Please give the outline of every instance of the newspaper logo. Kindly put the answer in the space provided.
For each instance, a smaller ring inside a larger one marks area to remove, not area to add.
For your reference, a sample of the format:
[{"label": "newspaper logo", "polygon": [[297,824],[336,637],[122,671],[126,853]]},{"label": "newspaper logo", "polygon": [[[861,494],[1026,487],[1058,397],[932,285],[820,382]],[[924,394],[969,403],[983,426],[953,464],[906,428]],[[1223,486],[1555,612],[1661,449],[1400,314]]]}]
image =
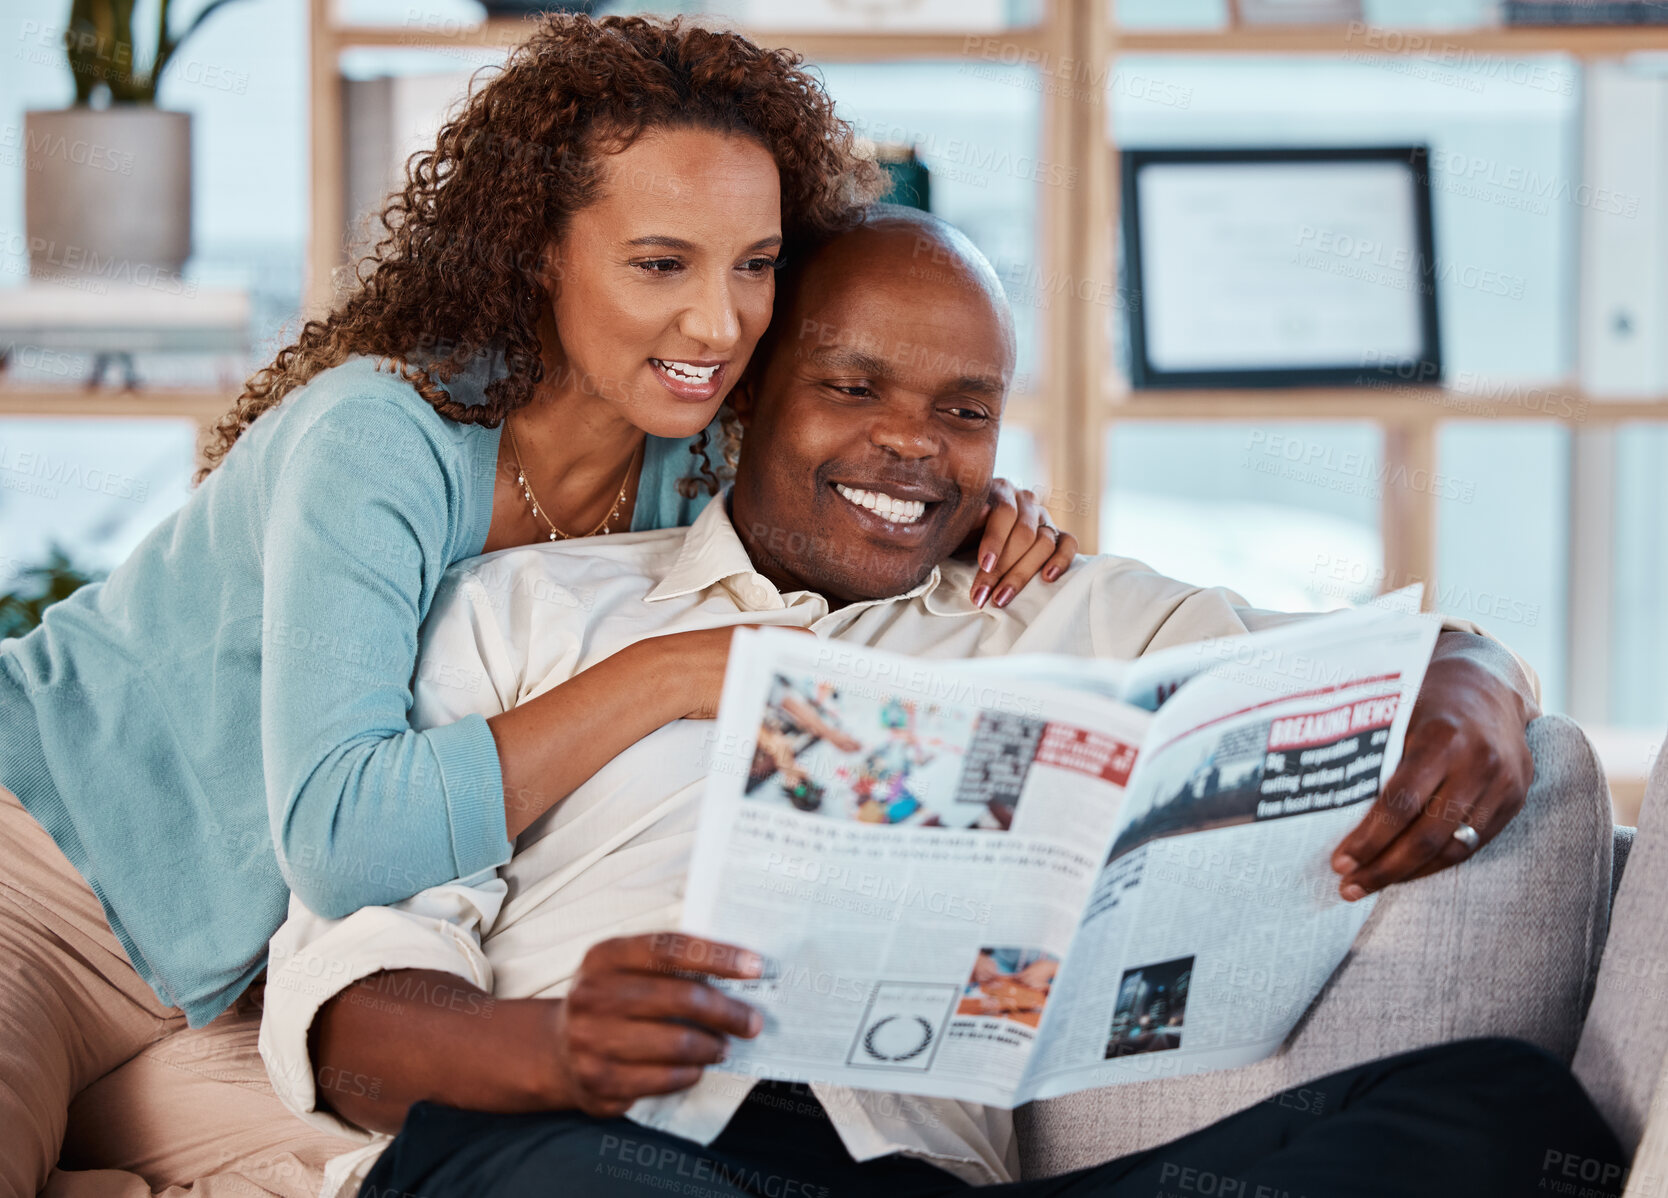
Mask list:
[{"label": "newspaper logo", "polygon": [[1274,719],[1268,738],[1268,750],[1258,782],[1257,820],[1349,805],[1378,795],[1385,749],[1399,703],[1399,695],[1390,694],[1347,704],[1330,710]]},{"label": "newspaper logo", "polygon": [[854,1067],[919,1072],[930,1072],[942,1035],[942,1031],[962,987],[953,984],[890,982],[877,981],[871,999],[848,1054],[847,1064]]}]

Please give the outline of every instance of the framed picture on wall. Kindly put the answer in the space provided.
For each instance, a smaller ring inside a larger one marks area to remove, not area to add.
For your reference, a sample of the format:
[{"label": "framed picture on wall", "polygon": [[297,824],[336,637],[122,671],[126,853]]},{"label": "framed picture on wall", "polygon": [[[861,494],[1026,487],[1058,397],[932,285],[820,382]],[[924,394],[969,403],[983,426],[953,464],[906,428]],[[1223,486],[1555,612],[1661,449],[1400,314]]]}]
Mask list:
[{"label": "framed picture on wall", "polygon": [[1421,384],[1440,383],[1441,371],[1427,146],[1392,146],[1351,148],[1128,149],[1121,152],[1123,284],[1138,301],[1128,304],[1129,377],[1136,388],[1195,388],[1373,384],[1388,379]]}]

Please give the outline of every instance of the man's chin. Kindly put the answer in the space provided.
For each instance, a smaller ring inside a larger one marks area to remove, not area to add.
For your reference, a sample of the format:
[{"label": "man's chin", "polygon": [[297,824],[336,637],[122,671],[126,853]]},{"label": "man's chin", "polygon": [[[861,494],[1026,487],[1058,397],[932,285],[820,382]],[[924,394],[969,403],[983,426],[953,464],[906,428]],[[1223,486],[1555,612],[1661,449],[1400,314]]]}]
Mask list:
[{"label": "man's chin", "polygon": [[924,563],[913,561],[904,568],[840,571],[822,571],[824,578],[818,590],[829,598],[847,602],[859,602],[893,598],[915,589],[929,577],[940,558],[936,557]]}]

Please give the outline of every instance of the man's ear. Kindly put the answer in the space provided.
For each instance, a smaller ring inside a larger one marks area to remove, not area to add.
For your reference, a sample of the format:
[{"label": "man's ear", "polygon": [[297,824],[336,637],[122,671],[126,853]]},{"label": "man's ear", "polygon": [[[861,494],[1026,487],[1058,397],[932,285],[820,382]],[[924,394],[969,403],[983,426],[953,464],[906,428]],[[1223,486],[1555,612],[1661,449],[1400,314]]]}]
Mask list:
[{"label": "man's ear", "polygon": [[756,370],[750,366],[744,373],[730,393],[725,402],[734,414],[738,422],[744,429],[750,427],[756,404]]}]

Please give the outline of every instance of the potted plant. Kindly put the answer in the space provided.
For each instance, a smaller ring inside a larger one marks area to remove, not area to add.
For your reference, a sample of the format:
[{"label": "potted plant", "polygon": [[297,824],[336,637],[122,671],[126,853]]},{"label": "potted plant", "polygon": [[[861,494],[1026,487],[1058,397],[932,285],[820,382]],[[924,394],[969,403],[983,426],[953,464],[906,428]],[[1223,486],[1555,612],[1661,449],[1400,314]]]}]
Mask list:
[{"label": "potted plant", "polygon": [[0,593],[0,640],[24,635],[40,623],[46,608],[73,593],[82,586],[103,577],[101,573],[84,570],[73,563],[63,549],[55,541],[51,546],[47,562],[18,572],[17,580],[31,585]]},{"label": "potted plant", "polygon": [[157,87],[176,52],[210,14],[232,0],[212,0],[177,34],[172,29],[169,0],[159,0],[156,49],[148,65],[139,61],[134,38],[134,0],[73,0],[63,40],[75,87],[75,105],[63,110],[29,110],[25,120],[25,216],[32,277],[99,275],[119,281],[145,282],[145,273],[179,273],[191,252],[191,116],[156,108]]}]

